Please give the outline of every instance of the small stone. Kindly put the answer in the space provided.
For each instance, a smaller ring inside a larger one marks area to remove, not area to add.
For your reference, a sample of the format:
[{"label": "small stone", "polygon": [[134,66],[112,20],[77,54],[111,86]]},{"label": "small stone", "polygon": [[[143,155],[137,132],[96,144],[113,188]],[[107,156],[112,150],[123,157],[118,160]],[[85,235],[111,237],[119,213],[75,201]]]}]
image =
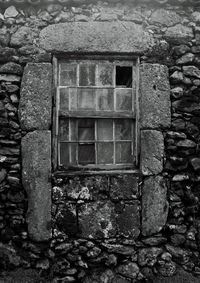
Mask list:
[{"label": "small stone", "polygon": [[73,247],[72,243],[62,243],[58,245],[55,247],[55,249],[56,251],[61,253],[64,254],[70,251],[70,249],[71,251]]},{"label": "small stone", "polygon": [[21,77],[17,75],[5,74],[0,74],[0,81],[13,82],[20,82],[21,78]]},{"label": "small stone", "polygon": [[173,234],[170,238],[171,241],[173,245],[177,246],[182,245],[185,241],[186,240],[184,235],[180,234]]},{"label": "small stone", "polygon": [[113,245],[115,244],[102,244],[103,247],[107,249],[106,250],[110,253],[114,253],[116,254],[128,256],[133,254],[135,251],[135,249],[134,248],[130,246],[126,246],[117,244]]},{"label": "small stone", "polygon": [[158,262],[157,269],[159,273],[160,274],[165,277],[173,276],[176,272],[177,268],[176,270],[176,264],[172,261],[167,262],[160,260]]},{"label": "small stone", "polygon": [[3,180],[4,182],[5,177],[6,179],[7,171],[5,169],[1,169],[0,172],[0,184]]},{"label": "small stone", "polygon": [[173,176],[172,181],[176,182],[179,181],[185,181],[190,179],[188,175],[186,174],[176,174],[178,175],[174,175],[174,178]]},{"label": "small stone", "polygon": [[36,264],[36,268],[44,270],[48,270],[50,265],[49,260],[47,259],[42,259],[44,260],[39,260]]},{"label": "small stone", "polygon": [[189,252],[179,247],[175,247],[170,245],[166,245],[166,247],[167,251],[171,254],[174,261],[180,264],[186,264],[190,259]]},{"label": "small stone", "polygon": [[183,93],[183,88],[181,87],[176,87],[172,89],[171,90],[171,94],[173,98],[177,99],[183,96],[184,92]]},{"label": "small stone", "polygon": [[189,65],[191,66],[183,66],[183,71],[184,75],[193,77],[198,78],[200,78],[200,70],[195,66]]},{"label": "small stone", "polygon": [[195,171],[199,171],[200,169],[200,158],[199,158],[195,157],[197,158],[192,158],[190,161],[191,164],[194,170]]},{"label": "small stone", "polygon": [[16,94],[12,94],[10,97],[11,100],[13,104],[15,104],[19,102],[19,99],[17,95]]},{"label": "small stone", "polygon": [[10,185],[16,187],[18,187],[20,184],[20,179],[16,177],[12,176],[8,176],[7,179]]},{"label": "small stone", "polygon": [[173,44],[184,44],[184,43],[189,41],[193,39],[194,35],[193,34],[193,29],[190,27],[185,26],[181,24],[177,24],[177,25],[170,27],[167,29],[164,35],[164,38],[169,42]]},{"label": "small stone", "polygon": [[183,133],[171,131],[168,131],[167,134],[168,137],[174,139],[186,139],[187,136]]},{"label": "small stone", "polygon": [[87,255],[88,258],[95,258],[99,256],[101,252],[101,249],[97,248],[99,247],[94,247],[94,248],[88,251],[86,255]]},{"label": "small stone", "polygon": [[183,45],[175,46],[173,49],[174,53],[179,56],[185,54],[185,53],[190,51],[190,50],[189,46],[182,44]]},{"label": "small stone", "polygon": [[171,79],[175,82],[182,82],[184,79],[183,73],[179,71],[176,71],[170,76],[170,80]]},{"label": "small stone", "polygon": [[21,76],[23,74],[23,70],[22,66],[18,64],[13,62],[8,62],[10,63],[7,63],[1,66],[0,69],[0,73],[9,74],[13,74]]},{"label": "small stone", "polygon": [[196,143],[194,141],[187,139],[179,141],[176,145],[178,146],[176,147],[183,148],[195,148],[196,147]]},{"label": "small stone", "polygon": [[152,237],[144,239],[142,241],[145,245],[152,246],[157,246],[163,244],[165,244],[167,242],[167,238],[160,236],[154,236],[156,237]]},{"label": "small stone", "polygon": [[194,59],[195,55],[194,57],[194,54],[190,53],[188,53],[184,55],[176,61],[176,64],[180,65],[189,64],[187,63],[192,63]]},{"label": "small stone", "polygon": [[132,262],[130,262],[119,266],[116,271],[116,272],[125,277],[132,278],[130,279],[135,279],[137,276],[139,272],[139,268],[137,264]]},{"label": "small stone", "polygon": [[11,6],[7,8],[4,13],[4,17],[7,18],[13,18],[17,17],[18,13],[19,14],[15,7],[16,6]]},{"label": "small stone", "polygon": [[139,249],[138,258],[138,262],[140,266],[152,266],[156,263],[157,259],[158,256],[162,253],[162,249],[160,248],[153,247],[151,248],[144,248],[140,250]]}]

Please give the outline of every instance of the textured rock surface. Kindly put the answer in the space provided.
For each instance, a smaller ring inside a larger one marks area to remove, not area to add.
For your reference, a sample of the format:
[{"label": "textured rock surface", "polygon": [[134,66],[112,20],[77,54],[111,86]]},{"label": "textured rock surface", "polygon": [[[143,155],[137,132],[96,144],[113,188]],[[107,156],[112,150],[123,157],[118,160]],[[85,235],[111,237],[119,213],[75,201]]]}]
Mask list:
[{"label": "textured rock surface", "polygon": [[41,31],[40,36],[40,46],[48,51],[65,52],[114,52],[143,53],[147,51],[152,48],[156,44],[151,34],[145,31],[144,30],[141,25],[129,22],[124,22],[123,24],[119,22],[103,22],[99,23],[95,22],[87,22],[89,23],[81,22],[82,23],[75,22],[77,23],[59,24],[49,26]]},{"label": "textured rock surface", "polygon": [[142,174],[146,175],[150,175],[157,174],[161,173],[163,169],[164,146],[164,140],[162,132],[157,131],[153,130],[142,130],[141,133],[141,143],[140,162],[141,170]]},{"label": "textured rock surface", "polygon": [[146,179],[145,180],[142,189],[142,232],[144,236],[148,236],[158,232],[160,232],[160,231],[166,223],[168,214],[167,190],[166,182],[165,181],[162,177],[158,176],[156,177],[150,177]]},{"label": "textured rock surface", "polygon": [[165,33],[165,39],[170,42],[176,44],[180,44],[184,43],[193,39],[194,35],[193,36],[193,31],[191,27],[189,27],[179,24],[176,25],[172,27],[169,27]]},{"label": "textured rock surface", "polygon": [[22,179],[24,187],[28,195],[28,210],[27,217],[28,229],[30,237],[34,240],[39,241],[43,241],[48,240],[51,236],[51,185],[50,181],[51,165],[51,133],[48,131],[35,131],[27,134],[22,140],[22,161],[23,159]]},{"label": "textured rock surface", "polygon": [[32,63],[27,65],[25,68],[21,86],[21,93],[19,109],[19,115],[22,129],[29,131],[37,129],[38,130],[45,130],[49,129],[51,125],[52,99],[52,65],[47,63],[33,64]]},{"label": "textured rock surface", "polygon": [[168,74],[168,70],[166,66],[155,64],[142,64],[140,67],[140,100],[141,124],[141,128],[150,128],[165,127],[169,127],[171,122],[170,103],[170,94]]}]

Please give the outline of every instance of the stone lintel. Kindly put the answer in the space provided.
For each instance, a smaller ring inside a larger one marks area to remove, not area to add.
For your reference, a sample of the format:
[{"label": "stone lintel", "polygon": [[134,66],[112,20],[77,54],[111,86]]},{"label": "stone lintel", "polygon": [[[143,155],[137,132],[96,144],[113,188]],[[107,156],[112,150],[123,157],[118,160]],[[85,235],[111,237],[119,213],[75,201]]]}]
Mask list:
[{"label": "stone lintel", "polygon": [[51,183],[50,179],[51,173],[51,132],[46,130],[42,131],[34,131],[29,133],[22,138],[22,179],[23,185],[27,193],[28,197],[28,209],[27,216],[28,230],[30,238],[36,241],[45,241],[50,239],[51,235]]},{"label": "stone lintel", "polygon": [[97,52],[128,53],[142,54],[150,49],[155,45],[155,41],[152,35],[142,27],[143,26],[132,22],[71,22],[69,23],[61,23],[48,26],[43,29],[40,33],[40,47],[50,52]]},{"label": "stone lintel", "polygon": [[19,117],[22,129],[27,131],[38,130],[47,130],[51,127],[52,99],[52,65],[49,63],[28,63],[25,68],[22,80],[21,89],[19,109]]},{"label": "stone lintel", "polygon": [[163,165],[164,147],[164,140],[162,132],[155,130],[141,130],[141,142],[140,161],[141,171],[143,175],[155,175],[161,173],[163,169]]}]

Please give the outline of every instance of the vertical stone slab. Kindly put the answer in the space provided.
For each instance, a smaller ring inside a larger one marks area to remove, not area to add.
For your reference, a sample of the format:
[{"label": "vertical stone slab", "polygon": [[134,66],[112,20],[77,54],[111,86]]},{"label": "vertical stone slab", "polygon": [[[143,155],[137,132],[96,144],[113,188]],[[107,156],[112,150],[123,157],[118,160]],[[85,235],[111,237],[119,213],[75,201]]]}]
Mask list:
[{"label": "vertical stone slab", "polygon": [[164,140],[162,132],[155,130],[141,130],[141,144],[140,159],[140,163],[141,171],[143,175],[154,175],[161,173],[163,169],[163,165],[164,147]]},{"label": "vertical stone slab", "polygon": [[159,127],[164,128],[169,127],[171,122],[171,113],[170,109],[171,105],[170,100],[170,88],[168,74],[168,70],[167,66],[156,64],[151,64],[145,63],[140,66],[140,124],[141,128],[149,128],[154,129]]},{"label": "vertical stone slab", "polygon": [[52,99],[52,65],[49,63],[28,63],[25,68],[22,80],[21,89],[19,109],[19,117],[22,129],[27,131],[40,130],[47,130],[51,127]]},{"label": "vertical stone slab", "polygon": [[162,176],[157,176],[155,177],[150,177],[145,180],[142,189],[142,234],[145,236],[149,236],[155,233],[157,233],[161,231],[163,227],[166,223],[168,214],[168,210],[169,206],[167,200],[167,187],[166,182]]},{"label": "vertical stone slab", "polygon": [[36,241],[44,241],[48,240],[51,236],[51,184],[50,180],[51,166],[51,132],[46,130],[44,131],[34,131],[29,133],[24,137],[22,139],[22,179],[23,185],[27,193],[28,197],[28,206],[27,219],[29,236]]}]

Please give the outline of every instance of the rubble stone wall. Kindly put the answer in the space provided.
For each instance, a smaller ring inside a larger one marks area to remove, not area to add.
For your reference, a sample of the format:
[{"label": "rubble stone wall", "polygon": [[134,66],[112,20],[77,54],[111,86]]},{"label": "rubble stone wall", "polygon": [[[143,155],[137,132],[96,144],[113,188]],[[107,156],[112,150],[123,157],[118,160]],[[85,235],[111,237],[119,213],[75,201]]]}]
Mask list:
[{"label": "rubble stone wall", "polygon": [[[40,7],[31,5],[24,7],[18,6],[0,7],[0,241],[0,269],[36,268],[49,280],[56,282],[105,282],[112,283],[146,282],[156,275],[173,276],[179,266],[200,277],[200,202],[199,198],[200,174],[200,153],[199,149],[200,131],[200,8],[163,5],[153,7],[148,4],[137,5],[99,2],[97,4],[79,5],[72,7],[59,4]],[[140,128],[140,156],[138,172],[118,174],[68,175],[58,172],[51,172],[52,97],[53,93],[52,78],[52,59],[54,54],[73,53],[104,52],[118,52],[139,56],[140,60],[139,82]]]}]

